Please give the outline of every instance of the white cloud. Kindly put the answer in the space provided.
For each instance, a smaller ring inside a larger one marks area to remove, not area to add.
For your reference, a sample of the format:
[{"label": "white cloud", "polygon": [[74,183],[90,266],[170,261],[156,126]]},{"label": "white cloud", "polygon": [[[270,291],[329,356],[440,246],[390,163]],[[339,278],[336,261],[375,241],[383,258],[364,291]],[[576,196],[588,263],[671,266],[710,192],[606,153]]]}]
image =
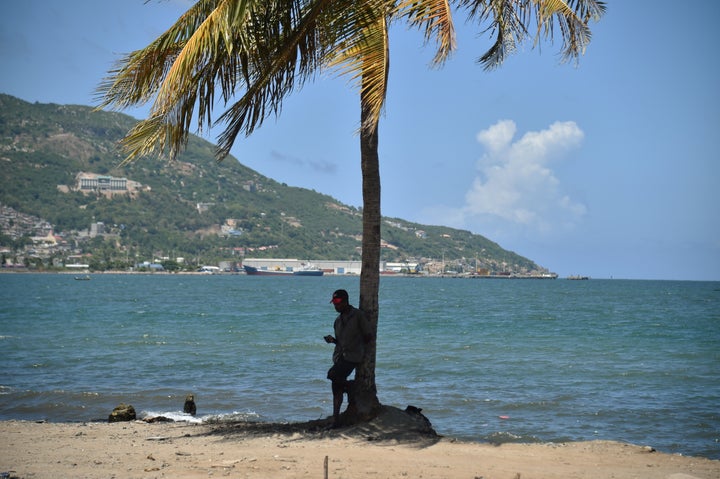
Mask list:
[{"label": "white cloud", "polygon": [[502,120],[497,123],[486,130],[481,131],[476,135],[477,140],[492,152],[496,152],[501,150],[509,144],[516,132],[516,126],[514,122],[510,120]]},{"label": "white cloud", "polygon": [[586,214],[586,206],[573,200],[562,191],[561,183],[550,166],[552,162],[558,160],[567,152],[578,147],[585,135],[574,122],[555,122],[543,131],[528,132],[513,142],[516,132],[516,124],[510,120],[503,120],[477,134],[477,138],[487,151],[477,163],[478,173],[465,197],[466,203],[461,211],[466,223],[503,223],[542,233],[570,227]]}]

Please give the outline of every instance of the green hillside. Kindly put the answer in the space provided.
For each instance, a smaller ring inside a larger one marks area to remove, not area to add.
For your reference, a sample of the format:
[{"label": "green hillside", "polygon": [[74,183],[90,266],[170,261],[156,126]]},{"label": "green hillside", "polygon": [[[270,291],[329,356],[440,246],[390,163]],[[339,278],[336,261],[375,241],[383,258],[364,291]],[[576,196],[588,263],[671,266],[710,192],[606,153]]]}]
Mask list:
[{"label": "green hillside", "polygon": [[[197,137],[192,136],[186,150],[174,163],[155,158],[144,158],[126,167],[117,167],[122,159],[116,143],[137,121],[121,113],[96,111],[86,106],[29,103],[7,95],[0,95],[0,205],[17,212],[44,220],[67,242],[67,249],[55,255],[90,254],[102,268],[122,267],[123,262],[160,257],[202,258],[205,263],[226,260],[239,261],[240,256],[347,260],[360,259],[361,211],[320,193],[279,183],[243,166],[232,156],[218,164],[214,159],[214,145]],[[422,225],[389,218],[383,223],[383,261],[429,260],[444,255],[447,264],[473,263],[478,255],[482,264],[492,271],[530,272],[544,270],[530,260],[508,251],[482,236],[451,228]],[[79,173],[126,179],[135,186],[133,191],[110,195],[100,191],[78,191]],[[0,229],[0,245],[16,254],[19,249],[30,247],[29,236],[41,234],[37,231],[17,230],[18,220],[6,215]],[[82,233],[94,223],[104,223],[104,232],[93,237]]]}]

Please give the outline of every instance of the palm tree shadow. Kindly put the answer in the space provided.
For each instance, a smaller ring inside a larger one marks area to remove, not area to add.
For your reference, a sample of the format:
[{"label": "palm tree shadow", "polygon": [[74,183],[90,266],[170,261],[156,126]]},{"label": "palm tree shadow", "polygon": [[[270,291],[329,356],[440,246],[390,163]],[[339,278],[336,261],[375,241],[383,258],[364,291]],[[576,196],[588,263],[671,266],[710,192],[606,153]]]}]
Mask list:
[{"label": "palm tree shadow", "polygon": [[207,424],[207,430],[199,435],[220,436],[228,440],[236,438],[279,436],[284,436],[287,441],[302,440],[320,440],[330,438],[340,438],[374,442],[380,445],[402,445],[420,448],[432,446],[442,439],[432,427],[430,422],[418,409],[410,406],[405,410],[383,405],[377,417],[367,422],[336,428],[332,428],[332,418],[314,420],[303,422],[281,423],[247,422],[221,422]]}]

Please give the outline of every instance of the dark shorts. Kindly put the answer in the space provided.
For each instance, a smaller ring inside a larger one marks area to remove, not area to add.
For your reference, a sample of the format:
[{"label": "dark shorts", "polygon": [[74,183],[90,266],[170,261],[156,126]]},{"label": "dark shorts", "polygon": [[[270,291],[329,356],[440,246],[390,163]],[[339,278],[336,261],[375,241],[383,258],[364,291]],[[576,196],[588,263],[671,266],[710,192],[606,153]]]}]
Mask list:
[{"label": "dark shorts", "polygon": [[347,378],[357,366],[359,363],[350,362],[340,358],[329,370],[327,374],[327,378],[334,382],[335,381],[343,381],[347,379]]}]

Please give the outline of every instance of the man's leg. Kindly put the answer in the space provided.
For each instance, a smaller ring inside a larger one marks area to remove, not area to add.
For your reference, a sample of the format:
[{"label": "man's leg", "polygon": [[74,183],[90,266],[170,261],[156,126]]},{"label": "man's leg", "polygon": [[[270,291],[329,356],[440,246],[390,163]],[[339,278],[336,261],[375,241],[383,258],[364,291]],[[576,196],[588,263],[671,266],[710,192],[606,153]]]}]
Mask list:
[{"label": "man's leg", "polygon": [[344,394],[346,381],[341,379],[332,381],[333,405],[333,411],[334,425],[338,426],[340,421],[339,418],[340,414],[340,410],[343,402],[343,396]]},{"label": "man's leg", "polygon": [[357,365],[341,359],[331,367],[327,376],[332,382],[333,406],[334,425],[339,427],[340,417],[340,411],[343,401],[343,394],[347,392],[348,376],[350,375]]}]

